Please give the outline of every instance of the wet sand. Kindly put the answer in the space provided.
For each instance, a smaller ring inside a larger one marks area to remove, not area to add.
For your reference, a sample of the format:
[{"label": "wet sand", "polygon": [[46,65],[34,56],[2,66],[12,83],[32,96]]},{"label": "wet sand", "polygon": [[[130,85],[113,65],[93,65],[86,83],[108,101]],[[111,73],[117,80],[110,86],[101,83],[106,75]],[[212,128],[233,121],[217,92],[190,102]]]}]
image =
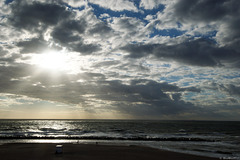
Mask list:
[{"label": "wet sand", "polygon": [[37,144],[8,144],[0,145],[0,159],[3,160],[217,160],[217,158],[213,158],[197,156],[193,155],[178,153],[156,149],[146,147],[138,146],[125,146],[105,145],[97,144],[99,145],[89,144],[63,144],[63,154],[55,154],[57,144],[47,144],[39,143]]}]

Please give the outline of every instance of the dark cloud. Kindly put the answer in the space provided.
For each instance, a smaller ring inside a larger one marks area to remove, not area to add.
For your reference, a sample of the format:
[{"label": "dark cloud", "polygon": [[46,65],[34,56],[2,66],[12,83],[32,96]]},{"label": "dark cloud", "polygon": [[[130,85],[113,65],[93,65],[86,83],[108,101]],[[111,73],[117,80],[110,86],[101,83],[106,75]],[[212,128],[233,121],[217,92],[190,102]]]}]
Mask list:
[{"label": "dark cloud", "polygon": [[[51,35],[55,42],[61,44],[59,45],[67,47],[70,50],[74,51],[79,52],[84,55],[93,53],[97,51],[101,50],[101,48],[99,45],[95,44],[88,44],[84,43],[84,40],[81,35],[77,34],[77,35],[74,34],[74,30],[76,29],[69,28],[64,26],[59,27],[55,28],[51,34]],[[83,28],[80,33],[85,30]]]},{"label": "dark cloud", "polygon": [[3,64],[1,65],[6,66],[15,62],[16,62],[17,59],[22,59],[22,56],[18,54],[11,54],[11,56],[7,57],[1,57],[0,60],[0,64]]},{"label": "dark cloud", "polygon": [[213,20],[218,20],[224,17],[228,13],[228,9],[226,6],[226,2],[227,4],[228,0],[204,0],[198,1],[200,0],[191,0],[193,1],[185,0],[181,0],[174,6],[175,14],[181,21],[189,20],[196,21],[204,21],[209,22]]},{"label": "dark cloud", "polygon": [[[66,20],[55,27],[51,34],[52,37],[55,41],[56,42],[66,46],[71,42],[75,42],[82,41],[81,33],[82,34],[86,30],[87,24],[85,20],[84,19],[78,20],[73,20],[69,19],[71,20]],[[79,34],[74,34],[76,32]]]},{"label": "dark cloud", "polygon": [[9,51],[4,50],[3,47],[0,46],[0,55],[1,57],[6,55],[8,52]]},{"label": "dark cloud", "polygon": [[86,31],[87,23],[85,19],[75,20],[71,20],[71,19],[67,21],[64,21],[60,26],[61,29],[64,29],[70,31],[75,31],[79,33],[79,34],[84,33],[85,29]]},{"label": "dark cloud", "polygon": [[101,21],[97,23],[93,26],[92,27],[89,31],[89,34],[97,34],[107,37],[110,33],[112,30],[112,28],[108,26],[108,24],[104,22]]},{"label": "dark cloud", "polygon": [[[150,116],[150,115],[154,116],[169,115],[182,113],[195,107],[193,104],[185,102],[181,100],[181,95],[180,91],[184,91],[188,89],[186,89],[177,87],[177,86],[164,83],[159,83],[154,81],[144,80],[135,80],[131,81],[131,84],[127,85],[124,84],[120,81],[106,81],[102,83],[106,85],[100,85],[102,93],[95,96],[98,98],[110,101],[114,101],[116,109],[124,113],[127,113],[136,116]],[[175,92],[173,95],[173,99],[171,99],[169,95],[163,92]],[[195,90],[199,91],[198,89]]]},{"label": "dark cloud", "polygon": [[40,53],[48,48],[48,44],[47,41],[46,41],[41,38],[34,38],[29,40],[23,41],[21,41],[16,44],[18,47],[22,48],[21,51],[21,53]]},{"label": "dark cloud", "polygon": [[10,54],[7,50],[3,49],[4,48],[0,46],[0,64],[1,66],[5,66],[10,65],[10,64],[15,62],[17,59],[21,59],[23,57],[19,54],[13,53]]},{"label": "dark cloud", "polygon": [[[31,3],[17,0],[10,4],[11,8],[11,15],[7,18],[10,25],[14,26],[16,30],[23,29],[30,31],[32,34],[36,34],[39,36],[29,40],[25,40],[17,43],[17,46],[22,48],[21,53],[38,53],[47,47],[47,43],[43,38],[46,30],[50,27],[52,28],[50,31],[51,39],[55,43],[67,48],[73,51],[80,52],[83,54],[90,54],[95,52],[101,50],[101,47],[97,44],[85,43],[83,35],[87,28],[89,27],[84,17],[76,19],[76,14],[72,10],[68,10],[67,7],[56,3],[45,3],[35,2],[35,1]],[[107,32],[110,28],[102,24],[100,28],[94,28],[91,30],[95,33]]]},{"label": "dark cloud", "polygon": [[80,42],[75,45],[71,46],[72,50],[78,52],[79,52],[84,55],[92,54],[96,52],[101,50],[101,49],[100,45],[92,44],[88,44],[81,42]]},{"label": "dark cloud", "polygon": [[233,96],[236,95],[234,96],[239,96],[240,98],[240,86],[236,86],[232,84],[229,84],[225,85],[219,85],[220,90],[223,90],[229,93],[229,95]]},{"label": "dark cloud", "polygon": [[[236,16],[234,16],[230,18],[229,23],[226,24],[226,26],[227,30],[224,30],[222,31],[223,35],[223,37],[220,33],[219,40],[220,38],[222,42],[226,44],[227,47],[232,48],[233,48],[239,52],[240,52],[239,46],[240,44],[240,32],[239,28],[240,24],[240,17]],[[239,12],[235,14],[238,15],[240,15],[240,10]],[[239,7],[240,5],[240,4],[238,5]]]},{"label": "dark cloud", "polygon": [[11,66],[1,66],[0,69],[0,74],[1,78],[0,85],[0,89],[2,93],[13,93],[13,94],[17,93],[17,90],[20,89],[17,85],[16,81],[13,80],[17,80],[22,77],[26,77],[30,75],[28,74],[32,72],[29,72],[30,68],[28,65],[22,65],[16,64],[16,67],[12,62]]},{"label": "dark cloud", "polygon": [[136,118],[150,118],[148,117],[155,118],[161,118],[167,116],[171,116],[176,118],[180,116],[182,114],[187,113],[196,112],[197,109],[196,108],[193,104],[189,103],[186,103],[182,101],[176,103],[173,101],[165,99],[166,100],[156,101],[155,101],[151,104],[145,103],[131,104],[119,103],[117,108],[121,113],[128,114]]},{"label": "dark cloud", "polygon": [[9,18],[9,22],[18,29],[24,29],[32,31],[40,30],[45,27],[47,26],[51,26],[55,25],[61,21],[73,15],[73,13],[65,9],[67,8],[53,3],[45,3],[35,2],[35,1],[30,4],[29,4],[24,1],[17,0],[10,4],[12,11],[11,15]]},{"label": "dark cloud", "polygon": [[[90,43],[88,44],[84,42],[84,34],[87,28],[88,28],[88,24],[84,18],[83,16],[80,20],[71,20],[71,19],[63,21],[63,22],[56,26],[53,30],[51,34],[52,39],[53,37],[54,42],[66,47],[70,50],[74,51],[79,52],[84,55],[86,55],[91,54],[100,50],[102,50],[101,49],[100,45]],[[94,31],[97,32],[97,31],[101,32],[101,29]]]},{"label": "dark cloud", "polygon": [[104,62],[99,62],[93,65],[94,68],[105,67],[103,68],[114,66],[121,64],[121,62],[119,61],[102,61]]},{"label": "dark cloud", "polygon": [[238,0],[204,0],[198,1],[200,0],[194,0],[189,2],[188,0],[181,0],[173,7],[174,9],[174,16],[182,23],[188,22],[197,24],[202,23],[206,23],[206,25],[210,24],[211,23],[218,23],[219,26],[224,26],[217,31],[217,41],[224,45],[228,46],[229,47],[234,48],[239,51],[240,37],[240,32],[238,28],[239,28],[240,24],[240,9],[239,11],[240,1]]},{"label": "dark cloud", "polygon": [[52,31],[51,35],[55,42],[65,46],[67,46],[70,44],[68,43],[82,41],[82,37],[79,35],[74,35],[72,31],[67,29],[66,27],[66,29],[63,27],[57,27]]},{"label": "dark cloud", "polygon": [[222,62],[228,62],[235,63],[240,56],[240,54],[238,53],[234,50],[216,46],[215,43],[211,42],[212,41],[201,39],[197,39],[199,40],[195,40],[187,42],[174,45],[156,44],[147,44],[143,45],[135,44],[130,44],[123,47],[121,49],[126,51],[130,53],[128,57],[133,58],[139,58],[150,55],[154,55],[156,57],[160,59],[167,60],[172,60],[185,64],[199,66],[223,66]]}]

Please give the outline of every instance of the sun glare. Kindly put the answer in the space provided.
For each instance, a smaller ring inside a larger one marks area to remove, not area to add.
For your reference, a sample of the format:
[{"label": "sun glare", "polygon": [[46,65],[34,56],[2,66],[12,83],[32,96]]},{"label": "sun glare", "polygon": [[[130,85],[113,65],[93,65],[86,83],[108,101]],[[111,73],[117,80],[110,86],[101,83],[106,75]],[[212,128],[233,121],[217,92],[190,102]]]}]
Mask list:
[{"label": "sun glare", "polygon": [[35,55],[32,59],[32,63],[38,65],[39,67],[48,69],[53,70],[67,70],[69,69],[68,65],[69,61],[69,58],[67,54],[63,52],[59,51],[60,52],[54,51],[47,51],[43,53]]},{"label": "sun glare", "polygon": [[81,56],[78,54],[74,52],[69,52],[64,50],[60,51],[50,50],[46,50],[48,51],[43,52],[40,54],[33,54],[31,58],[32,59],[29,59],[28,63],[32,64],[44,69],[56,72],[59,71],[63,71],[68,73],[69,74],[76,74],[82,72],[84,72],[85,69],[89,69],[89,68],[91,65],[90,61],[91,57],[85,56]]},{"label": "sun glare", "polygon": [[66,65],[67,61],[66,62],[67,58],[66,60],[67,57],[65,57],[64,53],[54,51],[50,51],[45,53],[41,55],[40,55],[39,59],[39,63],[38,65],[45,68],[54,69],[60,69]]}]

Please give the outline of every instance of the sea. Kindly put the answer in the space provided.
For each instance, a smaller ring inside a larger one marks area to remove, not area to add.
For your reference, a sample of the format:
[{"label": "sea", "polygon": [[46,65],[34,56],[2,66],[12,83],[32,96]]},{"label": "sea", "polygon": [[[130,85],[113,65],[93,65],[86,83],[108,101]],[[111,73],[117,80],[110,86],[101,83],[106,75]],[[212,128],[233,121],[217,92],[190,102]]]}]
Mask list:
[{"label": "sea", "polygon": [[214,157],[222,159],[240,159],[240,121],[175,121],[153,120],[8,120],[0,120],[0,145],[8,143],[60,143],[91,144],[114,145],[137,145],[146,146],[159,149],[177,152],[210,157]]}]

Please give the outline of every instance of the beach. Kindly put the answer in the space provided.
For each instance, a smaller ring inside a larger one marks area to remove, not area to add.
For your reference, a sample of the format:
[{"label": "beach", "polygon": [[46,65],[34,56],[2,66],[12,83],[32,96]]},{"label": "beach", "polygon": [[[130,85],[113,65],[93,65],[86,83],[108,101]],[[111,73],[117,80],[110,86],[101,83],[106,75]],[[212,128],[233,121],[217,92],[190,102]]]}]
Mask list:
[{"label": "beach", "polygon": [[56,154],[56,144],[52,143],[18,143],[16,144],[6,144],[0,145],[0,159],[3,160],[63,160],[121,160],[179,160],[215,160],[218,158],[212,158],[193,155],[187,154],[178,153],[156,149],[142,146],[128,145],[117,145],[95,144],[63,144],[62,152],[64,153]]}]

